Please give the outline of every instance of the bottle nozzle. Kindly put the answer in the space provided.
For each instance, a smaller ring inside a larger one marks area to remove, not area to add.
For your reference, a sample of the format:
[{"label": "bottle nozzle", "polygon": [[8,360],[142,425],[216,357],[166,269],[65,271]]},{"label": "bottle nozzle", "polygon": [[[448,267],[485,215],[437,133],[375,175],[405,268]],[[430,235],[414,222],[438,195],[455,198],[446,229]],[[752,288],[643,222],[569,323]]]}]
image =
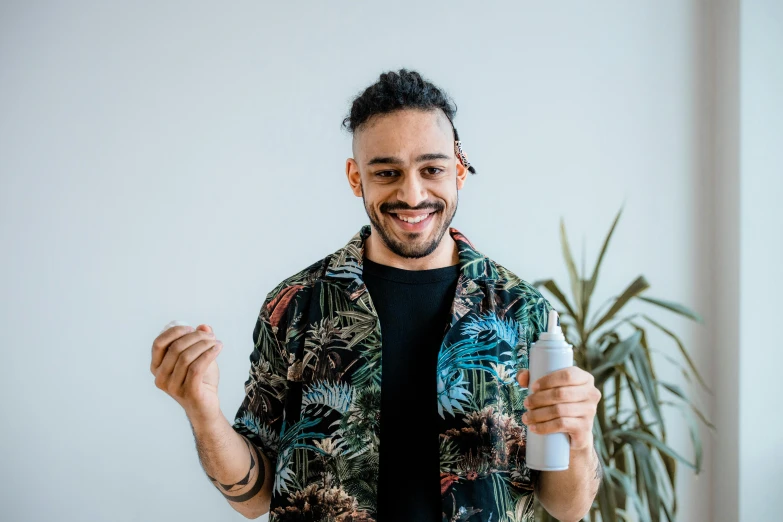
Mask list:
[{"label": "bottle nozzle", "polygon": [[556,310],[552,309],[549,313],[548,318],[548,322],[547,333],[553,334],[557,333],[561,333],[561,330],[559,320],[559,316]]},{"label": "bottle nozzle", "polygon": [[564,340],[565,338],[562,332],[560,325],[559,316],[556,310],[552,309],[548,314],[547,331],[539,336],[541,339],[558,340]]}]

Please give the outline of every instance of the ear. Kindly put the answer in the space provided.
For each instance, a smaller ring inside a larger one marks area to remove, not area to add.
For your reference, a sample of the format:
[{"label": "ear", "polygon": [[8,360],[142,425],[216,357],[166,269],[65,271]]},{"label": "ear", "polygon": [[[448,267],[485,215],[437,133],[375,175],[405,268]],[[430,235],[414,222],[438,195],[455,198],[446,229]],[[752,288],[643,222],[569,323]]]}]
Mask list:
[{"label": "ear", "polygon": [[351,189],[355,196],[362,197],[361,181],[361,177],[358,165],[353,157],[346,160],[346,175]]},{"label": "ear", "polygon": [[468,174],[468,170],[458,159],[456,164],[457,174],[457,189],[460,190],[462,189]]}]

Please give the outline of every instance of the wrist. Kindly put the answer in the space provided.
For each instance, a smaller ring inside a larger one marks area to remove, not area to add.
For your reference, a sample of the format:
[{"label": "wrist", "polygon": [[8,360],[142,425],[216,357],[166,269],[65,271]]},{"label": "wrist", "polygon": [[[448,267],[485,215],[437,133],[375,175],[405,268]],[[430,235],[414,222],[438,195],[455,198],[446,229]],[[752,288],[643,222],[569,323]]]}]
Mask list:
[{"label": "wrist", "polygon": [[204,415],[203,413],[195,412],[185,412],[193,430],[196,435],[205,434],[205,435],[218,433],[225,430],[226,425],[229,423],[220,410],[218,410],[217,415]]},{"label": "wrist", "polygon": [[592,441],[590,443],[584,446],[575,448],[571,448],[571,460],[575,460],[587,462],[592,462],[593,458],[594,448]]},{"label": "wrist", "polygon": [[[592,432],[588,432],[577,437],[571,436],[571,449],[572,453],[574,452],[585,453],[589,454],[594,447],[594,437]],[[575,445],[575,440],[577,442]]]}]

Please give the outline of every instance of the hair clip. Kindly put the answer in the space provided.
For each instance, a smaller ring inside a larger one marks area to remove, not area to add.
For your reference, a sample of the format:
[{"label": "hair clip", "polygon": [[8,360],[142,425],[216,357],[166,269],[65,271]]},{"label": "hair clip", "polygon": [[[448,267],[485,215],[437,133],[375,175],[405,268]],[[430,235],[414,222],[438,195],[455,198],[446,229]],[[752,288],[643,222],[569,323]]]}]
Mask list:
[{"label": "hair clip", "polygon": [[458,157],[460,161],[470,172],[475,173],[475,168],[472,167],[469,162],[467,156],[463,150],[462,145],[460,140],[455,140],[455,153],[457,157]]}]

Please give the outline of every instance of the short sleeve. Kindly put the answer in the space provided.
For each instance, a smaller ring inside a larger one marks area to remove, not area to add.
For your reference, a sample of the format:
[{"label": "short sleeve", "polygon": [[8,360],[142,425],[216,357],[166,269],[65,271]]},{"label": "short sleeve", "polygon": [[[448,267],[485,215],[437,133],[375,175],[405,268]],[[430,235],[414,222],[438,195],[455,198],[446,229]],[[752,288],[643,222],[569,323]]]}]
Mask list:
[{"label": "short sleeve", "polygon": [[271,462],[276,462],[287,391],[287,361],[285,345],[286,326],[288,317],[286,309],[291,300],[289,295],[282,298],[288,288],[281,288],[268,294],[260,310],[252,335],[253,349],[250,355],[250,365],[249,376],[245,383],[245,396],[235,416],[233,427],[237,432],[245,436],[264,452]]}]

